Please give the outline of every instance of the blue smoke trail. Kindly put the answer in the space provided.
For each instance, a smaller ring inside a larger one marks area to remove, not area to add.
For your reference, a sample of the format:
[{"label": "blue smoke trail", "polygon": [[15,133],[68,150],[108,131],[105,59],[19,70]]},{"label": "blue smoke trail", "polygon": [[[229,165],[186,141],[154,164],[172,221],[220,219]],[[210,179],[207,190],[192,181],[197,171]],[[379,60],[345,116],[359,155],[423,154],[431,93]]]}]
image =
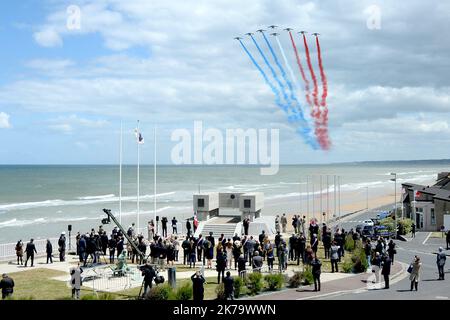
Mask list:
[{"label": "blue smoke trail", "polygon": [[[262,75],[266,83],[271,89],[275,96],[275,101],[277,105],[287,113],[289,112],[288,107],[281,103],[280,94],[279,90],[276,87],[269,79],[267,75],[254,58],[240,39],[238,39],[243,49],[247,54],[254,65]],[[302,129],[298,128],[297,132],[301,134],[307,143],[314,149],[318,149],[317,142],[311,139],[310,135],[305,132],[305,130],[310,131],[309,127]]]},{"label": "blue smoke trail", "polygon": [[277,66],[285,82],[287,83],[290,94],[290,98],[296,107],[293,111],[294,115],[290,116],[295,120],[299,120],[298,121],[303,124],[304,128],[301,130],[303,134],[307,135],[311,138],[318,147],[317,142],[315,138],[312,137],[312,132],[310,129],[303,113],[301,105],[296,96],[291,82],[288,78],[286,74],[284,69],[279,61],[279,60],[270,43],[264,33],[265,32],[261,32],[266,43]]},{"label": "blue smoke trail", "polygon": [[250,58],[252,62],[261,74],[263,77],[266,83],[271,89],[272,91],[275,95],[275,100],[276,104],[280,107],[286,112],[288,111],[286,106],[281,103],[280,94],[279,90],[276,87],[269,79],[263,69],[261,68],[252,55],[245,46],[239,38],[238,40],[242,47],[249,57]]}]

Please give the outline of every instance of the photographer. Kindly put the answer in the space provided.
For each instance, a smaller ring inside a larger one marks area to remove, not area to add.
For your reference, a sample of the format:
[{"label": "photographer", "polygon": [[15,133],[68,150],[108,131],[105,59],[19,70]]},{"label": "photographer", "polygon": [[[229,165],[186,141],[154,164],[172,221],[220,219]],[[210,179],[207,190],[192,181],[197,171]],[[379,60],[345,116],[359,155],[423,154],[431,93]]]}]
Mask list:
[{"label": "photographer", "polygon": [[196,301],[203,301],[204,297],[204,286],[205,280],[204,278],[198,270],[194,275],[190,276],[193,284],[193,300]]},{"label": "photographer", "polygon": [[153,267],[145,260],[145,264],[141,266],[138,267],[139,269],[142,273],[142,275],[144,278],[143,283],[144,281],[144,291],[143,296],[145,296],[148,288],[152,289],[152,283],[155,277],[156,277],[156,273]]},{"label": "photographer", "polygon": [[162,217],[161,221],[162,227],[162,233],[163,237],[167,237],[167,225],[168,221],[167,217]]}]

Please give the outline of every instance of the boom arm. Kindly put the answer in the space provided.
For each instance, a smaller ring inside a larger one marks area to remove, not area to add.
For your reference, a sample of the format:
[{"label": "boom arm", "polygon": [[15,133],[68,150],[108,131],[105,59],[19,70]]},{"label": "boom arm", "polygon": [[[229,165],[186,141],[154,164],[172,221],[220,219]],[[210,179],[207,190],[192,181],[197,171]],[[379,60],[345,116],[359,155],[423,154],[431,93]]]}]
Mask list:
[{"label": "boom arm", "polygon": [[113,214],[112,214],[110,209],[103,209],[103,211],[107,214],[108,218],[108,222],[111,218],[113,221],[122,232],[122,233],[127,240],[136,251],[142,259],[145,259],[146,258],[144,253],[141,252],[136,245],[128,235],[127,233],[121,225],[117,220]]}]

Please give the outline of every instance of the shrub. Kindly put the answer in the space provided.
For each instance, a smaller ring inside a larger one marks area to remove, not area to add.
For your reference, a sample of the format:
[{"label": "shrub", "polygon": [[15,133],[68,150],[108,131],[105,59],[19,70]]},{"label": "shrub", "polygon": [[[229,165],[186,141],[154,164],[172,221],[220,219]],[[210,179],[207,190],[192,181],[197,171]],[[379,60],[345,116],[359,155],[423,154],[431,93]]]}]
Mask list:
[{"label": "shrub", "polygon": [[402,232],[400,233],[403,235],[405,235],[411,232],[412,228],[413,220],[404,218],[406,219],[401,219],[398,221],[399,227],[399,228]]},{"label": "shrub", "polygon": [[244,282],[242,278],[240,277],[235,277],[234,280],[233,284],[234,288],[234,296],[235,298],[239,298],[240,295],[244,285]]},{"label": "shrub", "polygon": [[295,271],[293,276],[290,277],[288,281],[288,286],[291,288],[298,288],[302,283],[302,272],[298,271]]},{"label": "shrub", "polygon": [[146,300],[151,300],[155,301],[168,300],[171,295],[173,295],[173,291],[172,287],[168,284],[167,283],[165,284],[156,286],[151,288],[147,293],[145,297]]},{"label": "shrub", "polygon": [[355,241],[353,239],[351,234],[348,234],[345,239],[344,249],[347,251],[353,251],[355,248]]},{"label": "shrub", "polygon": [[385,226],[387,227],[389,232],[394,232],[395,228],[394,227],[394,220],[390,217],[386,217],[388,218],[383,219],[380,221],[380,225]]},{"label": "shrub", "polygon": [[310,267],[307,267],[302,273],[302,280],[305,285],[309,285],[313,283],[314,281],[312,272]]},{"label": "shrub", "polygon": [[261,273],[257,272],[256,272],[249,274],[247,278],[247,287],[250,295],[255,295],[259,293],[262,289],[263,286],[262,277]]},{"label": "shrub", "polygon": [[269,290],[270,291],[274,291],[278,290],[282,288],[284,283],[284,278],[283,274],[269,274],[264,277],[264,279],[265,281]]},{"label": "shrub", "polygon": [[185,283],[177,289],[174,295],[174,299],[177,300],[187,301],[192,299],[193,293],[192,284],[188,282]]},{"label": "shrub", "polygon": [[357,246],[357,248],[353,251],[351,255],[347,255],[344,257],[344,261],[342,265],[342,268],[345,273],[349,273],[353,272],[358,273],[364,272],[368,269],[368,264],[364,249],[363,250],[362,246]]},{"label": "shrub", "polygon": [[88,295],[83,295],[81,298],[81,300],[98,300],[98,296],[94,294],[86,294]]},{"label": "shrub", "polygon": [[108,293],[102,293],[98,295],[98,300],[116,300],[116,296],[114,294]]},{"label": "shrub", "polygon": [[226,300],[224,285],[225,284],[222,283],[218,284],[215,290],[217,297],[218,300]]}]

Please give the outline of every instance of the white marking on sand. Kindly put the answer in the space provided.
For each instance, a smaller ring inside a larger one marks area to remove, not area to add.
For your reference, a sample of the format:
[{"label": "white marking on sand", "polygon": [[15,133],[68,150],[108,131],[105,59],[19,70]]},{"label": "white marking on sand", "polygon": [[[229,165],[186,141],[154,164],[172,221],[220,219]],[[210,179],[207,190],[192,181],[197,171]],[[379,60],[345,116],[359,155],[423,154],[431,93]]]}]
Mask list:
[{"label": "white marking on sand", "polygon": [[428,236],[426,238],[423,242],[422,244],[425,245],[425,244],[429,238],[431,236],[432,232],[429,232]]}]

